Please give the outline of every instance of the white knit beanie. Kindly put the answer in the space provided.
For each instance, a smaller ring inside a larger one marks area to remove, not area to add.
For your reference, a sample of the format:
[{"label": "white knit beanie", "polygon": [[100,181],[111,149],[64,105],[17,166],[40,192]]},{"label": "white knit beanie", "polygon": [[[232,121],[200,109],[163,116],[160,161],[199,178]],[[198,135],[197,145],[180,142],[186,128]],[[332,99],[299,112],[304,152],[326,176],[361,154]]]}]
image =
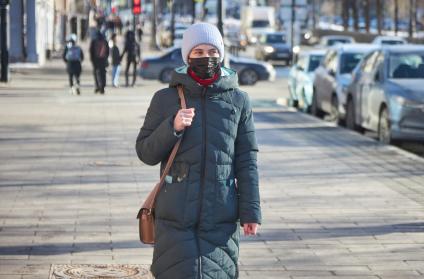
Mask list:
[{"label": "white knit beanie", "polygon": [[217,27],[211,24],[207,23],[197,23],[192,25],[185,31],[183,35],[181,51],[182,51],[182,56],[184,63],[188,65],[188,56],[193,48],[201,44],[208,44],[213,46],[217,48],[220,54],[221,63],[224,58],[224,45],[222,36]]}]

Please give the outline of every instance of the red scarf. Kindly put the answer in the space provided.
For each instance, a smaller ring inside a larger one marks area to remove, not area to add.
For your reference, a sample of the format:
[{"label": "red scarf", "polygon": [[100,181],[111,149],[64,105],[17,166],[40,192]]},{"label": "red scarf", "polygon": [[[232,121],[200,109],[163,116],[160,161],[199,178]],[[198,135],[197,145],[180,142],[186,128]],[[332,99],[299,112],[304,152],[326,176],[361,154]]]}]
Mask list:
[{"label": "red scarf", "polygon": [[207,79],[203,79],[199,77],[189,68],[188,67],[188,72],[189,76],[195,80],[198,83],[203,86],[208,86],[212,84],[219,78],[220,74],[220,72],[216,73],[212,78]]}]

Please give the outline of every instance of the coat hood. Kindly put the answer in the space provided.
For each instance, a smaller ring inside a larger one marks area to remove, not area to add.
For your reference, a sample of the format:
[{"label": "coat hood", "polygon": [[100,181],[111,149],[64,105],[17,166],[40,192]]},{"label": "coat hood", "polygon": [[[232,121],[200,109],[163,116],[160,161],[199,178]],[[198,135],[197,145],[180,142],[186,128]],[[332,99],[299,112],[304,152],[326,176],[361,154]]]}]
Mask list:
[{"label": "coat hood", "polygon": [[[236,71],[225,67],[221,67],[221,76],[212,85],[208,86],[208,94],[217,94],[238,88],[238,77]],[[181,66],[183,67],[176,68],[173,73],[170,84],[170,87],[175,87],[180,84],[184,86],[186,90],[187,94],[191,94],[199,96],[201,94],[203,87],[190,77],[187,72],[188,68],[187,66]]]}]

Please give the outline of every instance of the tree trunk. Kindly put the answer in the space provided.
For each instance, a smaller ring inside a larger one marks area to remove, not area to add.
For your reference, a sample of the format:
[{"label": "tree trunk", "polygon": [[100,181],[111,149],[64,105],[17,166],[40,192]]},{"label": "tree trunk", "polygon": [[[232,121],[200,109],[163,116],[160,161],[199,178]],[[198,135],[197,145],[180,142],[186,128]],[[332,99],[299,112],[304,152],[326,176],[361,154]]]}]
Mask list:
[{"label": "tree trunk", "polygon": [[196,4],[195,0],[192,0],[192,24],[196,23],[195,22],[196,16],[196,11],[195,7],[196,9]]},{"label": "tree trunk", "polygon": [[365,23],[365,27],[367,34],[370,30],[370,2],[369,0],[365,0],[364,3],[364,11]]},{"label": "tree trunk", "polygon": [[156,27],[157,9],[157,0],[152,0],[153,8],[152,20],[151,29],[151,35],[150,48],[153,49],[158,49],[158,47],[156,43]]},{"label": "tree trunk", "polygon": [[342,10],[343,26],[345,31],[347,31],[349,27],[349,21],[350,17],[349,10],[349,4],[350,0],[342,0]]},{"label": "tree trunk", "polygon": [[394,0],[394,29],[396,36],[398,32],[399,31],[398,28],[399,9],[398,0]]},{"label": "tree trunk", "polygon": [[377,18],[377,24],[378,34],[381,35],[382,33],[382,16],[383,12],[381,2],[383,0],[376,0],[376,4]]},{"label": "tree trunk", "polygon": [[351,0],[351,6],[353,15],[354,25],[354,30],[357,31],[359,30],[359,20],[358,16],[357,1],[355,0]]},{"label": "tree trunk", "polygon": [[410,0],[409,3],[409,34],[409,38],[412,38],[413,36],[415,24],[414,20],[415,16],[415,12],[414,10],[416,1],[412,0]]}]

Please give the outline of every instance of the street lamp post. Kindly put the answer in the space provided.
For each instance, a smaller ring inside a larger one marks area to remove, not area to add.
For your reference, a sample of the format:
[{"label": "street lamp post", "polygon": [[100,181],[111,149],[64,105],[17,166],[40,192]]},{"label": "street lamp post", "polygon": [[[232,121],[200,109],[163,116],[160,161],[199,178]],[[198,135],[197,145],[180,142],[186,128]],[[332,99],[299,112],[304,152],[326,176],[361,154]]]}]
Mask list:
[{"label": "street lamp post", "polygon": [[8,80],[8,71],[9,57],[7,43],[7,12],[9,1],[7,0],[0,0],[0,29],[1,51],[1,66],[0,81],[3,82],[7,82]]}]

